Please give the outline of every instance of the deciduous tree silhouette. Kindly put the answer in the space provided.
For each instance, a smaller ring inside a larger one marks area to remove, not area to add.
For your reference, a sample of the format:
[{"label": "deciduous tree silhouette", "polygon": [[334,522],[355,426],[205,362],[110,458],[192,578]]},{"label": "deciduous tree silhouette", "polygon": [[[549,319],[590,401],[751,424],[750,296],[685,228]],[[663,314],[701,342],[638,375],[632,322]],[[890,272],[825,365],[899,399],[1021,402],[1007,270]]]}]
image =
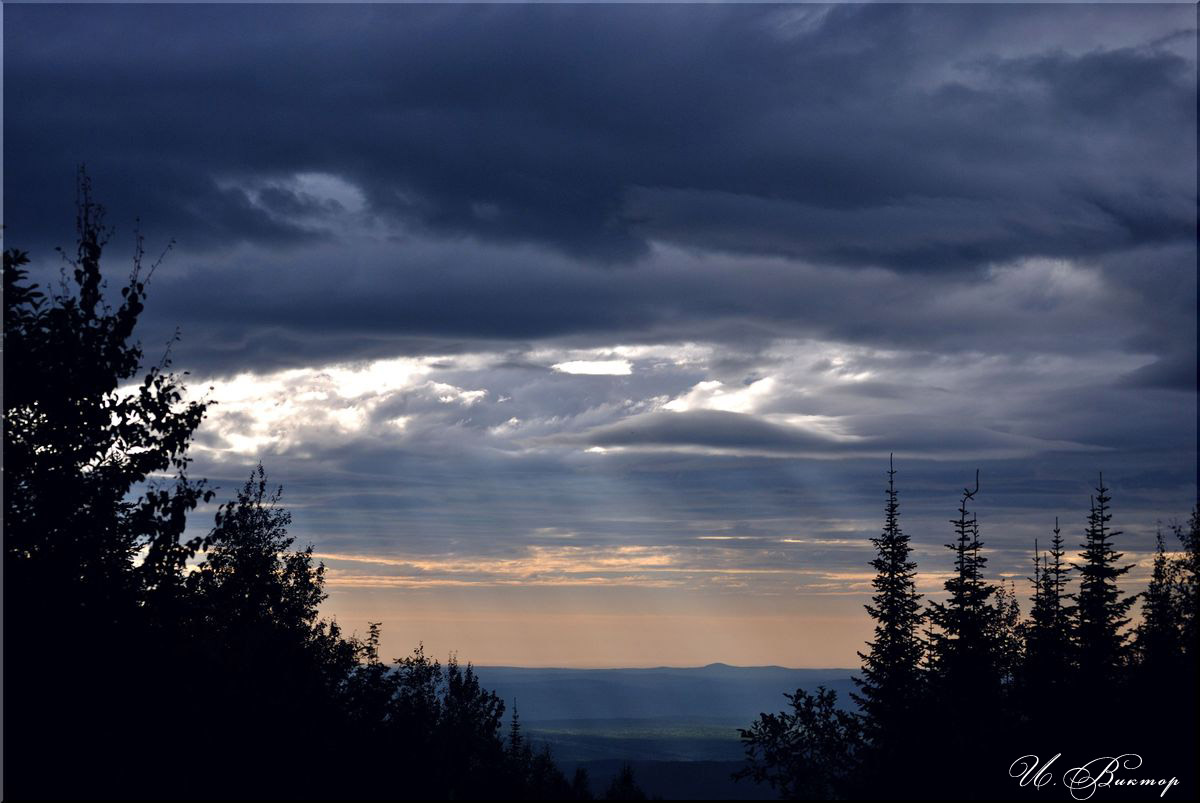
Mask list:
[{"label": "deciduous tree silhouette", "polygon": [[217,513],[215,526],[204,541],[204,561],[186,577],[188,586],[211,611],[210,627],[229,628],[243,622],[268,623],[279,628],[306,631],[318,620],[318,607],[325,597],[323,589],[324,565],[314,565],[312,544],[300,551],[291,551],[294,540],[287,531],[292,515],[280,505],[282,486],[268,492],[265,470],[260,463],[232,502],[221,506]]},{"label": "deciduous tree silhouette", "polygon": [[1010,580],[1008,584],[1000,583],[996,585],[994,606],[995,614],[990,620],[993,628],[992,641],[996,645],[997,665],[1003,691],[1010,692],[1021,669],[1025,657],[1023,632],[1025,629],[1021,620],[1020,610],[1014,583]]},{"label": "deciduous tree silhouette", "polygon": [[[184,539],[187,514],[213,493],[188,477],[188,447],[207,405],[185,399],[181,378],[168,372],[169,360],[142,370],[142,350],[132,339],[147,291],[139,239],[132,273],[115,309],[106,304],[100,263],[107,235],[87,177],[80,173],[77,252],[62,292],[49,297],[29,281],[24,252],[4,251],[5,326],[5,790],[10,797],[208,797],[571,798],[573,791],[546,751],[525,757],[516,770],[499,737],[504,703],[481,685],[471,665],[430,661],[421,649],[390,666],[379,660],[380,627],[372,624],[365,638],[345,637],[336,623],[319,619],[325,575],[310,546],[297,550],[286,530],[291,519],[260,465],[233,499],[219,508],[210,534]],[[304,754],[318,756],[321,771],[289,771]]]},{"label": "deciduous tree silhouette", "polygon": [[[90,180],[80,172],[77,222],[78,247],[60,292],[48,297],[27,279],[25,252],[5,250],[5,365],[4,424],[5,556],[14,580],[60,584],[76,606],[133,605],[170,585],[198,542],[180,543],[187,512],[211,494],[187,477],[188,445],[206,410],[204,401],[184,402],[182,378],[169,372],[169,358],[143,369],[142,349],[131,337],[144,307],[148,274],[143,268],[140,236],[129,278],[114,310],[105,299],[99,260],[107,240],[102,207],[92,200]],[[150,476],[174,472],[172,483],[146,482]]]},{"label": "deciduous tree silhouette", "polygon": [[837,707],[835,691],[820,687],[814,695],[798,688],[793,694],[784,694],[792,708],[776,714],[764,713],[747,729],[739,729],[746,754],[746,766],[735,774],[735,778],[749,778],[758,783],[766,783],[784,799],[835,799],[854,796],[863,744],[862,724],[859,717]]},{"label": "deciduous tree silhouette", "polygon": [[[144,269],[140,236],[129,277],[110,306],[99,262],[109,234],[85,172],[78,179],[76,253],[66,264],[60,289],[49,295],[28,280],[26,253],[12,249],[4,251],[4,514],[6,655],[6,696],[8,792],[15,797],[32,791],[24,782],[38,777],[37,795],[122,794],[106,784],[120,760],[117,745],[126,744],[151,715],[129,702],[145,698],[157,706],[181,699],[188,675],[154,672],[161,659],[150,633],[180,591],[183,566],[198,545],[198,539],[183,540],[187,513],[211,495],[202,483],[188,478],[188,445],[207,408],[203,401],[184,402],[182,378],[169,371],[169,358],[145,369],[141,347],[131,338],[144,306],[149,270]],[[65,647],[88,661],[87,671],[57,658]],[[65,754],[74,758],[71,773],[58,767]],[[140,777],[153,776],[157,766],[151,764]]]}]

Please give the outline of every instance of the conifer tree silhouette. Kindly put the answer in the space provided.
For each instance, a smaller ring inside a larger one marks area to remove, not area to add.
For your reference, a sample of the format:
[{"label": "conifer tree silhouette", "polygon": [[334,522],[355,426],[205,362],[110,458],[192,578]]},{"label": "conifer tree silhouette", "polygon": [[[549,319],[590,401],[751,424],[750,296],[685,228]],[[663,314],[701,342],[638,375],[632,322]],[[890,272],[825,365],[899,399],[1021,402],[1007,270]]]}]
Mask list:
[{"label": "conifer tree silhouette", "polygon": [[1156,535],[1156,547],[1152,577],[1145,592],[1140,595],[1142,600],[1142,621],[1137,627],[1134,645],[1142,680],[1151,683],[1169,678],[1178,669],[1183,652],[1181,618],[1175,609],[1176,601],[1171,592],[1173,567],[1167,557],[1164,539],[1160,528]]},{"label": "conifer tree silhouette", "polygon": [[1196,631],[1200,620],[1200,504],[1194,503],[1187,524],[1175,524],[1170,527],[1179,542],[1180,554],[1170,559],[1168,572],[1173,615],[1177,617],[1181,650],[1177,665],[1176,679],[1170,685],[1176,696],[1176,704],[1181,715],[1167,736],[1182,766],[1192,766],[1190,778],[1184,779],[1195,789],[1200,777],[1194,758],[1200,748],[1200,737],[1196,725],[1200,720],[1200,691],[1195,680],[1200,674],[1200,637]]},{"label": "conifer tree silhouette", "polygon": [[1175,600],[1174,609],[1180,620],[1182,647],[1193,677],[1197,669],[1197,659],[1200,655],[1200,503],[1193,506],[1187,525],[1173,524],[1171,529],[1179,542],[1181,553],[1173,562],[1172,596]]},{"label": "conifer tree silhouette", "polygon": [[955,541],[945,546],[955,552],[954,573],[943,583],[949,597],[943,602],[932,602],[927,615],[930,623],[928,663],[936,678],[941,693],[951,704],[982,695],[991,698],[998,692],[1000,678],[997,653],[995,617],[999,614],[991,602],[997,588],[983,579],[983,569],[988,559],[983,555],[977,516],[968,508],[979,490],[978,471],[974,490],[964,488],[956,520],[951,520],[955,531]]},{"label": "conifer tree silhouette", "polygon": [[1050,549],[1039,554],[1035,543],[1035,573],[1031,579],[1034,589],[1029,620],[1025,625],[1025,655],[1020,680],[1022,698],[1025,702],[1027,715],[1035,722],[1052,722],[1056,719],[1055,707],[1071,678],[1073,646],[1072,615],[1074,609],[1069,604],[1066,577],[1071,567],[1063,561],[1065,553],[1061,529],[1056,517]]},{"label": "conifer tree silhouette", "polygon": [[604,800],[646,800],[647,796],[638,784],[632,766],[628,763],[624,763],[619,771],[614,777],[604,795]]},{"label": "conifer tree silhouette", "polygon": [[1049,608],[1050,614],[1048,621],[1050,636],[1049,643],[1056,648],[1055,659],[1061,673],[1065,674],[1073,660],[1071,650],[1073,639],[1073,617],[1075,608],[1071,603],[1072,595],[1067,592],[1067,576],[1073,567],[1064,560],[1066,552],[1060,526],[1056,516],[1051,546],[1045,561],[1043,570],[1045,605]]},{"label": "conifer tree silhouette", "polygon": [[1038,542],[1035,538],[1033,556],[1033,576],[1028,578],[1033,591],[1031,599],[1030,617],[1026,629],[1026,651],[1027,659],[1030,664],[1039,663],[1043,652],[1042,643],[1048,633],[1053,615],[1051,596],[1048,587],[1052,579],[1048,569],[1043,570],[1043,561],[1048,561],[1048,556],[1039,551]]},{"label": "conifer tree silhouette", "polygon": [[522,736],[518,710],[515,698],[510,721],[510,727],[508,739],[508,749],[510,753],[515,756],[521,756],[525,751],[527,746]]},{"label": "conifer tree silhouette", "polygon": [[[923,756],[936,756],[937,775],[917,790],[904,783],[904,772],[888,772],[884,754],[854,734],[866,734],[883,743],[875,698],[883,600],[880,590],[889,574],[883,547],[898,546],[899,521],[891,469],[883,535],[875,538],[876,595],[868,609],[876,621],[876,638],[863,658],[864,674],[858,683],[860,715],[836,710],[833,692],[787,694],[793,710],[763,715],[741,734],[746,751],[746,765],[734,776],[767,783],[784,798],[1007,798],[1017,788],[981,780],[980,770],[1017,747],[1046,759],[1067,748],[1084,757],[1134,737],[1146,759],[1195,782],[1198,716],[1195,629],[1200,602],[1200,505],[1194,507],[1187,525],[1171,524],[1182,550],[1170,556],[1160,534],[1150,584],[1142,596],[1144,616],[1131,651],[1123,630],[1133,598],[1123,597],[1116,581],[1128,571],[1112,546],[1110,498],[1102,478],[1089,515],[1082,563],[1069,565],[1057,517],[1049,550],[1034,547],[1031,612],[1022,622],[1014,585],[987,582],[978,519],[970,507],[980,486],[964,489],[954,526],[954,573],[946,582],[947,599],[929,604],[924,696],[899,727]],[[1068,577],[1077,570],[1083,581],[1077,595],[1068,591]],[[1163,716],[1163,699],[1170,701],[1171,714]]]},{"label": "conifer tree silhouette", "polygon": [[1077,643],[1078,667],[1084,687],[1094,690],[1105,688],[1116,682],[1127,658],[1127,638],[1122,629],[1129,623],[1128,613],[1136,598],[1122,594],[1117,582],[1133,565],[1119,565],[1122,555],[1113,548],[1112,539],[1122,534],[1110,528],[1112,516],[1109,506],[1111,500],[1101,474],[1091,505],[1079,564],[1073,564],[1081,579],[1076,600],[1075,634]]},{"label": "conifer tree silhouette", "polygon": [[951,794],[968,784],[977,758],[1002,742],[1005,662],[1004,645],[1009,626],[1004,597],[996,601],[997,587],[984,579],[983,571],[987,561],[976,514],[969,509],[979,489],[978,471],[974,489],[964,488],[956,520],[951,520],[956,535],[954,542],[944,545],[955,553],[954,572],[943,584],[948,595],[944,602],[935,601],[929,606],[928,661],[930,695],[929,710],[918,736],[925,744],[938,743],[944,772],[943,781],[932,794]]},{"label": "conifer tree silhouette", "polygon": [[577,800],[592,800],[593,796],[590,789],[590,779],[588,771],[585,767],[577,767],[572,777],[570,798]]},{"label": "conifer tree silhouette", "polygon": [[899,520],[899,505],[895,482],[896,471],[890,456],[886,491],[885,520],[882,534],[871,539],[877,557],[870,563],[876,572],[872,602],[864,607],[875,621],[874,638],[868,644],[868,651],[858,653],[862,663],[862,675],[853,679],[859,691],[851,695],[864,714],[864,734],[870,745],[871,754],[865,763],[882,776],[903,777],[894,770],[907,763],[911,750],[911,724],[923,703],[921,696],[924,645],[919,632],[924,615],[915,583],[917,565],[913,560],[909,536],[903,532]]}]

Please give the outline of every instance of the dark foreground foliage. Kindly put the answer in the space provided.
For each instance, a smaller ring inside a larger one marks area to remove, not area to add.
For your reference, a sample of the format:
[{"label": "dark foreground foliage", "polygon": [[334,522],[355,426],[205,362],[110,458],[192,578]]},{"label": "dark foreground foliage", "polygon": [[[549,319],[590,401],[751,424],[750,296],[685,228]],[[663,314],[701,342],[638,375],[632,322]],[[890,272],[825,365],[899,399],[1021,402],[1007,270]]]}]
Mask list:
[{"label": "dark foreground foliage", "polygon": [[380,659],[378,624],[364,637],[349,636],[317,612],[324,597],[324,569],[286,533],[291,519],[260,465],[204,535],[184,537],[189,514],[214,493],[189,475],[188,447],[208,405],[185,399],[182,377],[171,372],[169,358],[147,369],[133,334],[147,294],[140,250],[115,308],[108,303],[99,264],[107,233],[85,175],[80,178],[77,253],[67,261],[60,290],[51,294],[29,281],[24,252],[4,251],[5,790],[9,798],[398,798],[587,799],[587,774],[567,780],[545,750],[536,751],[521,739],[515,718],[509,740],[502,738],[504,703],[481,685],[471,666],[432,660],[421,650],[388,665]]},{"label": "dark foreground foliage", "polygon": [[[867,610],[877,625],[858,679],[857,713],[838,709],[833,691],[787,694],[792,711],[764,715],[742,732],[747,764],[736,776],[768,784],[783,798],[1002,799],[1158,798],[1172,778],[1166,797],[1196,795],[1198,649],[1197,620],[1200,609],[1200,506],[1195,507],[1187,524],[1170,524],[1174,552],[1169,553],[1161,532],[1151,582],[1143,593],[1129,596],[1118,582],[1131,568],[1115,548],[1109,490],[1101,477],[1089,505],[1077,563],[1070,563],[1057,520],[1048,551],[1034,551],[1030,617],[1021,620],[1013,588],[987,579],[980,524],[971,507],[980,484],[964,490],[952,527],[953,570],[945,582],[945,599],[920,608],[908,537],[901,532],[894,470],[889,470],[883,534],[875,539],[875,594]],[[1090,791],[1084,774],[1073,794],[1066,771],[1103,757],[1090,772],[1102,784]],[[1152,779],[1154,786],[1103,786],[1118,779]],[[1141,624],[1130,630],[1130,610],[1141,597]],[[1052,760],[1044,784],[1028,769]],[[1126,754],[1118,773],[1104,775],[1101,767]]]}]

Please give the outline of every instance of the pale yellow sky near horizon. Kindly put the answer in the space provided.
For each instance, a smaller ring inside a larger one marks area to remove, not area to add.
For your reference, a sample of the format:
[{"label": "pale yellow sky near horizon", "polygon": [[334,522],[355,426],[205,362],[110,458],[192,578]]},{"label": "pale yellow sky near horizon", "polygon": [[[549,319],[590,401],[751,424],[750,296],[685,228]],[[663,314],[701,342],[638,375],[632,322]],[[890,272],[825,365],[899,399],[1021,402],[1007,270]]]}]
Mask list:
[{"label": "pale yellow sky near horizon", "polygon": [[[870,599],[870,592],[716,593],[710,591],[616,586],[483,586],[404,588],[369,588],[328,584],[329,597],[322,607],[322,615],[336,620],[346,633],[365,634],[369,622],[383,623],[381,656],[386,662],[409,654],[421,643],[427,656],[443,661],[450,655],[479,666],[591,668],[696,667],[716,662],[741,666],[775,665],[796,668],[859,668],[858,653],[872,636],[873,623],[863,607]],[[1127,594],[1143,590],[1148,577],[1148,556],[1139,556],[1136,567],[1120,583]],[[1019,577],[1014,580],[1022,611],[1027,612],[1026,590]],[[926,600],[944,597],[944,592],[920,585]],[[1138,605],[1131,612],[1131,628],[1141,619]]]},{"label": "pale yellow sky near horizon", "polygon": [[346,631],[365,632],[368,621],[382,621],[382,658],[402,658],[422,642],[428,656],[442,660],[454,652],[462,663],[535,667],[597,668],[668,666],[701,666],[716,662],[738,665],[778,665],[801,668],[855,668],[859,663],[856,653],[870,636],[872,624],[862,607],[865,597],[857,594],[801,595],[790,598],[730,597],[624,588],[581,594],[579,589],[472,589],[404,591],[332,587],[322,613],[335,618]]}]

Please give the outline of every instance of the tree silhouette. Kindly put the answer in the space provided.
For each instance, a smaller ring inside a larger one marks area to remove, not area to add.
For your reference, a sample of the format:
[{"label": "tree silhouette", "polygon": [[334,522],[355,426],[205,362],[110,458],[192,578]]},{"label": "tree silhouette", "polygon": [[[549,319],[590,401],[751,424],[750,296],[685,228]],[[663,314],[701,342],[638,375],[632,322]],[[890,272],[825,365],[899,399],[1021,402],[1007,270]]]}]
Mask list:
[{"label": "tree silhouette", "polygon": [[332,748],[346,719],[343,697],[347,677],[358,671],[358,662],[379,643],[376,628],[365,642],[344,639],[335,623],[320,620],[318,606],[324,598],[324,567],[313,562],[312,546],[296,551],[287,530],[292,515],[280,505],[282,488],[269,489],[265,468],[259,464],[233,499],[217,508],[214,527],[202,541],[202,561],[186,574],[184,603],[170,623],[175,635],[163,634],[162,643],[175,643],[179,664],[202,672],[210,695],[209,717],[189,725],[193,735],[202,735],[229,748],[222,781],[237,777],[242,788],[266,796],[281,793],[304,794],[306,786],[286,787],[296,779],[277,780],[262,771],[264,764],[287,761],[291,747],[269,736],[283,732],[304,743]]},{"label": "tree silhouette", "polygon": [[[213,493],[187,476],[189,445],[207,404],[185,400],[181,378],[169,372],[169,359],[142,370],[142,350],[132,339],[147,291],[139,237],[132,273],[114,310],[106,301],[100,262],[107,235],[86,174],[80,173],[77,225],[80,243],[61,292],[48,296],[28,279],[26,253],[4,252],[5,312],[4,486],[6,791],[10,797],[160,797],[181,792],[198,797],[572,798],[574,791],[546,751],[509,758],[499,733],[505,705],[482,685],[470,664],[429,661],[422,649],[390,666],[379,660],[381,626],[372,623],[365,638],[345,637],[336,623],[319,619],[326,577],[310,546],[297,550],[287,531],[291,518],[260,464],[231,501],[219,506],[209,534],[184,539],[187,514]],[[321,771],[296,770],[296,758],[310,754],[320,757]]]},{"label": "tree silhouette", "polygon": [[592,800],[593,796],[590,789],[590,778],[587,769],[583,767],[577,767],[572,777],[571,786],[570,798],[578,800]]},{"label": "tree silhouette", "polygon": [[[111,306],[99,264],[109,234],[82,169],[78,181],[76,254],[65,263],[60,290],[48,295],[28,279],[28,255],[12,248],[4,251],[4,461],[5,637],[9,655],[23,658],[6,662],[6,688],[22,690],[6,696],[6,726],[21,738],[7,740],[10,796],[28,794],[27,781],[37,778],[37,795],[118,795],[128,790],[108,786],[121,759],[118,745],[129,744],[154,715],[127,703],[136,698],[174,704],[191,674],[162,666],[164,653],[152,636],[181,591],[183,568],[200,539],[183,540],[187,513],[212,493],[187,476],[189,442],[205,413],[206,403],[185,400],[182,379],[169,371],[169,357],[145,369],[142,348],[131,338],[144,306],[148,277],[139,236],[130,275]],[[64,645],[90,661],[85,674],[72,662],[57,661]],[[64,773],[58,765],[64,753],[75,758],[72,772]],[[151,779],[159,769],[151,764],[139,777]]]},{"label": "tree silhouette", "polygon": [[1174,524],[1171,528],[1181,547],[1182,554],[1173,561],[1172,586],[1172,595],[1175,600],[1173,609],[1179,617],[1183,651],[1194,677],[1200,650],[1200,563],[1200,504],[1195,504],[1190,515],[1187,525]]},{"label": "tree silhouette", "polygon": [[1035,541],[1035,572],[1031,581],[1034,587],[1029,621],[1024,626],[1025,657],[1020,679],[1022,699],[1026,701],[1027,714],[1033,722],[1051,724],[1057,720],[1056,706],[1072,678],[1073,633],[1072,622],[1073,607],[1068,604],[1070,597],[1066,589],[1066,577],[1071,567],[1063,560],[1065,553],[1062,534],[1056,517],[1050,549],[1038,555]]},{"label": "tree silhouette", "polygon": [[1185,780],[1194,788],[1199,779],[1194,757],[1200,749],[1199,739],[1195,723],[1200,722],[1200,692],[1195,681],[1200,672],[1200,638],[1197,633],[1197,626],[1200,621],[1200,504],[1194,503],[1187,525],[1172,525],[1172,530],[1180,543],[1181,553],[1170,561],[1171,595],[1174,600],[1170,610],[1178,618],[1182,654],[1178,662],[1178,672],[1170,687],[1176,693],[1179,710],[1183,713],[1169,733],[1170,744],[1183,765],[1192,767],[1191,777]]},{"label": "tree silhouette", "polygon": [[968,507],[979,490],[978,471],[974,489],[963,489],[957,520],[951,520],[957,538],[945,546],[954,552],[954,573],[943,583],[948,596],[944,602],[932,602],[929,608],[929,710],[925,721],[915,737],[924,744],[938,744],[943,765],[943,782],[935,794],[960,794],[981,754],[1000,748],[1007,725],[1004,718],[1004,683],[1010,656],[1004,655],[1012,625],[1007,596],[983,578],[986,562],[977,517]]},{"label": "tree silhouette", "polygon": [[213,612],[212,627],[228,628],[243,622],[262,622],[289,629],[309,630],[318,619],[318,607],[324,599],[324,565],[313,565],[313,545],[301,551],[290,551],[294,540],[286,531],[291,522],[291,514],[279,505],[283,488],[268,492],[265,470],[260,462],[255,471],[239,491],[235,500],[222,506],[217,512],[215,526],[204,541],[204,561],[187,576],[187,584]]},{"label": "tree silhouette", "polygon": [[646,800],[647,796],[637,783],[632,766],[626,762],[611,781],[604,795],[604,800]]},{"label": "tree silhouette", "polygon": [[1048,556],[1042,554],[1038,548],[1038,543],[1035,538],[1033,557],[1033,576],[1028,578],[1033,591],[1031,599],[1030,619],[1025,628],[1026,656],[1028,666],[1039,665],[1043,662],[1043,653],[1047,651],[1043,646],[1051,627],[1053,617],[1052,598],[1049,586],[1052,580],[1048,570],[1043,568],[1043,561],[1048,561]]},{"label": "tree silhouette", "polygon": [[1056,517],[1051,546],[1043,570],[1044,602],[1049,614],[1047,621],[1048,631],[1046,646],[1051,649],[1056,675],[1065,676],[1072,663],[1073,624],[1074,606],[1070,604],[1072,597],[1067,591],[1067,576],[1072,567],[1063,559],[1065,555],[1064,540]]},{"label": "tree silhouette", "polygon": [[1135,649],[1143,680],[1153,682],[1171,676],[1176,669],[1183,652],[1181,620],[1175,609],[1175,599],[1171,592],[1173,568],[1166,554],[1165,544],[1161,530],[1156,533],[1156,548],[1152,576],[1146,591],[1142,593],[1142,620],[1136,631]]},{"label": "tree silhouette", "polygon": [[1021,622],[1019,605],[1014,584],[1010,580],[1007,585],[1003,583],[995,585],[995,600],[993,608],[996,614],[989,619],[993,630],[990,641],[995,645],[998,671],[1003,689],[1010,690],[1020,672],[1024,656],[1024,641],[1022,634],[1025,629]]},{"label": "tree silhouette", "polygon": [[[92,200],[89,177],[79,173],[78,249],[60,293],[48,297],[27,280],[28,255],[13,249],[5,250],[5,353],[4,436],[5,556],[13,580],[61,584],[76,606],[136,604],[155,591],[166,592],[198,542],[180,543],[187,512],[212,494],[186,476],[188,444],[207,407],[202,401],[184,402],[181,378],[169,372],[169,358],[143,370],[141,346],[129,340],[143,310],[149,272],[144,271],[140,236],[129,278],[115,310],[104,299],[100,260],[107,238],[103,208]],[[146,483],[149,476],[173,471],[174,483]]]},{"label": "tree silhouette", "polygon": [[[1050,550],[1040,553],[1035,541],[1030,615],[1022,621],[1013,584],[991,584],[982,576],[986,561],[977,518],[970,508],[979,487],[964,489],[954,526],[954,573],[945,581],[946,600],[929,605],[925,681],[899,691],[911,707],[903,715],[877,703],[882,689],[880,667],[890,591],[905,601],[915,593],[915,572],[900,533],[891,465],[883,534],[870,539],[875,548],[876,592],[868,609],[877,626],[858,681],[860,714],[837,710],[833,692],[788,694],[793,710],[761,716],[741,732],[747,762],[734,776],[767,783],[783,798],[964,798],[1007,799],[1021,788],[980,775],[1015,748],[1047,760],[1057,753],[1082,759],[1134,738],[1145,761],[1178,773],[1182,783],[1194,783],[1197,742],[1196,625],[1200,604],[1200,505],[1194,506],[1187,525],[1171,524],[1182,550],[1170,555],[1160,534],[1133,651],[1124,646],[1129,598],[1123,598],[1115,583],[1128,569],[1112,547],[1108,490],[1101,481],[1089,515],[1082,563],[1074,567],[1085,580],[1078,595],[1070,595],[1063,535],[1056,518]],[[906,738],[912,762],[894,762],[881,748],[889,728],[896,727],[902,756]],[[935,766],[936,775],[920,775],[916,785],[905,781],[918,766]],[[1163,716],[1164,701],[1173,715]]]},{"label": "tree silhouette", "polygon": [[943,583],[948,596],[945,602],[932,602],[927,616],[932,627],[929,634],[929,665],[935,676],[937,694],[954,710],[975,710],[980,701],[994,701],[999,691],[1001,672],[998,657],[998,608],[991,603],[997,588],[983,579],[983,572],[987,559],[983,553],[977,516],[968,509],[979,489],[978,472],[974,490],[964,488],[957,519],[951,520],[957,538],[946,547],[954,552],[954,573]]},{"label": "tree silhouette", "polygon": [[739,729],[746,755],[746,766],[736,773],[735,778],[749,778],[758,783],[766,783],[784,799],[834,799],[853,795],[863,744],[862,724],[858,716],[837,707],[835,691],[820,687],[814,695],[798,688],[794,694],[785,694],[792,709],[775,714],[764,713],[747,729]]},{"label": "tree silhouette", "polygon": [[[522,733],[518,711],[514,700],[506,749],[508,762],[512,776],[509,781],[513,796],[520,796],[526,799],[550,800],[575,798],[579,791],[576,784],[568,783],[566,777],[554,763],[549,747],[545,745],[535,752],[532,744]],[[576,777],[576,781],[581,782],[583,791],[590,799],[585,772],[582,778]]]},{"label": "tree silhouette", "polygon": [[919,631],[925,616],[915,584],[917,564],[911,560],[912,551],[908,535],[903,532],[899,522],[899,506],[895,484],[896,471],[889,457],[888,483],[886,491],[885,520],[882,534],[871,539],[877,554],[871,565],[876,572],[872,602],[864,607],[875,622],[874,635],[866,653],[858,652],[862,665],[861,677],[854,678],[859,692],[851,696],[865,715],[864,735],[870,745],[870,758],[864,763],[881,776],[904,777],[894,770],[909,762],[912,742],[910,731],[912,719],[923,704],[919,691],[923,684],[921,665],[925,648]]},{"label": "tree silhouette", "polygon": [[1128,572],[1132,565],[1118,565],[1123,555],[1113,549],[1112,540],[1121,533],[1110,528],[1111,514],[1109,508],[1110,497],[1101,473],[1096,495],[1092,498],[1080,564],[1073,565],[1080,577],[1079,591],[1076,598],[1076,635],[1081,679],[1085,687],[1093,689],[1105,687],[1115,682],[1126,660],[1127,639],[1123,629],[1129,622],[1128,613],[1135,599],[1120,592],[1117,580]]}]

